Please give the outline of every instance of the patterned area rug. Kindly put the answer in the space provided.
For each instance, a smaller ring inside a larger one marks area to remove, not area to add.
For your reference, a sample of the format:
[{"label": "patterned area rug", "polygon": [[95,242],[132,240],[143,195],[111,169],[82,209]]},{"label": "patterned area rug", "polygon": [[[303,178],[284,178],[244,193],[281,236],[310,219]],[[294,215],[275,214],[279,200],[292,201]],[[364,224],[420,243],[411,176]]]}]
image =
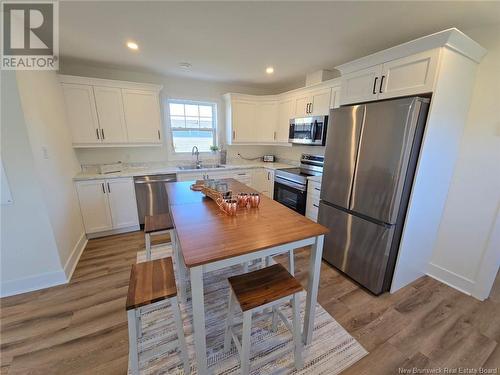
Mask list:
[{"label": "patterned area rug", "polygon": [[[304,367],[298,371],[294,368],[293,345],[292,335],[281,321],[276,332],[272,332],[270,316],[255,313],[252,323],[251,348],[251,374],[259,375],[278,374],[338,374],[369,353],[351,336],[318,304],[316,310],[314,334],[312,343],[303,349]],[[208,363],[211,374],[239,374],[239,358],[237,350],[234,345],[229,353],[223,353],[224,325],[227,312],[228,296],[227,277],[242,273],[242,266],[235,266],[226,269],[205,274],[204,280]],[[176,332],[170,307],[168,301],[161,306],[157,305],[144,311],[142,317],[143,336],[139,343],[141,374],[184,374],[180,358],[176,350],[170,345],[176,338]],[[189,298],[187,304],[180,304],[191,365],[192,374],[197,374],[194,358],[191,300]],[[153,249],[153,259],[171,255],[171,247],[167,245]],[[281,310],[286,317],[291,319],[291,306],[284,305]],[[301,320],[305,307],[305,292],[301,296]],[[138,262],[145,260],[144,251],[138,253]]]}]

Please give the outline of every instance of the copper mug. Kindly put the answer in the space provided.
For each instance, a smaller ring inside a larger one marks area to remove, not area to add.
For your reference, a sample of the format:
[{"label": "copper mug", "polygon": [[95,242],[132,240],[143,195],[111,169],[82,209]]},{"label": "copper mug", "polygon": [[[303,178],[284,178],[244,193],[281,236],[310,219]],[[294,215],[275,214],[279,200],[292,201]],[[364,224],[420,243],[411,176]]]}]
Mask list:
[{"label": "copper mug", "polygon": [[260,202],[260,195],[257,193],[251,193],[249,197],[250,206],[253,208],[257,208],[259,206]]},{"label": "copper mug", "polygon": [[223,206],[223,210],[229,215],[232,216],[236,215],[236,213],[238,205],[238,201],[234,199],[225,199],[224,202]]},{"label": "copper mug", "polygon": [[240,193],[237,195],[238,207],[243,208],[247,207],[249,200],[249,195],[246,193]]}]

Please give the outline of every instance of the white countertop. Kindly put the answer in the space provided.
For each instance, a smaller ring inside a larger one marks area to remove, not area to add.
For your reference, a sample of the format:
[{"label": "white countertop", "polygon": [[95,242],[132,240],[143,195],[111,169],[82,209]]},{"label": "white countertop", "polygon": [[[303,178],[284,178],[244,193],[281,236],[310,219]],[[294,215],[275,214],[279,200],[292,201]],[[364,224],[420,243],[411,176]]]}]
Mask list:
[{"label": "white countertop", "polygon": [[87,180],[91,180],[107,178],[121,178],[148,175],[175,173],[176,174],[199,172],[232,170],[245,169],[264,168],[274,170],[282,168],[288,168],[293,167],[293,165],[281,163],[261,162],[254,162],[247,164],[227,164],[220,168],[183,169],[179,169],[179,167],[166,163],[163,165],[156,164],[150,166],[136,167],[126,167],[120,172],[104,174],[93,172],[81,172],[72,179],[76,181]]}]

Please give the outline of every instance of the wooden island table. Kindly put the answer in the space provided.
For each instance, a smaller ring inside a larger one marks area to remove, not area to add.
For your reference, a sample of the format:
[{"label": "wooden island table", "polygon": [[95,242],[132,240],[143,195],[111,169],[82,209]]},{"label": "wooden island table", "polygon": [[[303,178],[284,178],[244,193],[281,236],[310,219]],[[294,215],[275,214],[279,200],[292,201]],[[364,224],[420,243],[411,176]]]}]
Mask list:
[{"label": "wooden island table", "polygon": [[[176,231],[176,245],[190,274],[191,286],[195,351],[199,375],[207,372],[203,273],[212,271],[266,257],[286,253],[305,246],[311,245],[305,317],[303,329],[303,340],[306,345],[311,342],[314,325],[315,307],[316,307],[324,236],[329,230],[325,227],[316,223],[279,203],[261,194],[261,201],[258,208],[239,209],[236,216],[229,216],[220,210],[215,202],[201,193],[190,190],[191,181],[166,184],[171,214]],[[251,188],[232,179],[225,179],[234,195],[239,192],[257,192]]]}]

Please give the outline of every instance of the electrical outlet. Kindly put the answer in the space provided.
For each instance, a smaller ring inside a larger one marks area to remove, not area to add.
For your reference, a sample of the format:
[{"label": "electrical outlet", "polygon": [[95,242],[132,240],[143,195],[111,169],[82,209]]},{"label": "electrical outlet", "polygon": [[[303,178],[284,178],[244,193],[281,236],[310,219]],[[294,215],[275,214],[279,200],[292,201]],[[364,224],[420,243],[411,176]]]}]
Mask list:
[{"label": "electrical outlet", "polygon": [[47,146],[42,146],[42,153],[43,159],[44,159],[48,160],[49,158],[49,152]]}]

